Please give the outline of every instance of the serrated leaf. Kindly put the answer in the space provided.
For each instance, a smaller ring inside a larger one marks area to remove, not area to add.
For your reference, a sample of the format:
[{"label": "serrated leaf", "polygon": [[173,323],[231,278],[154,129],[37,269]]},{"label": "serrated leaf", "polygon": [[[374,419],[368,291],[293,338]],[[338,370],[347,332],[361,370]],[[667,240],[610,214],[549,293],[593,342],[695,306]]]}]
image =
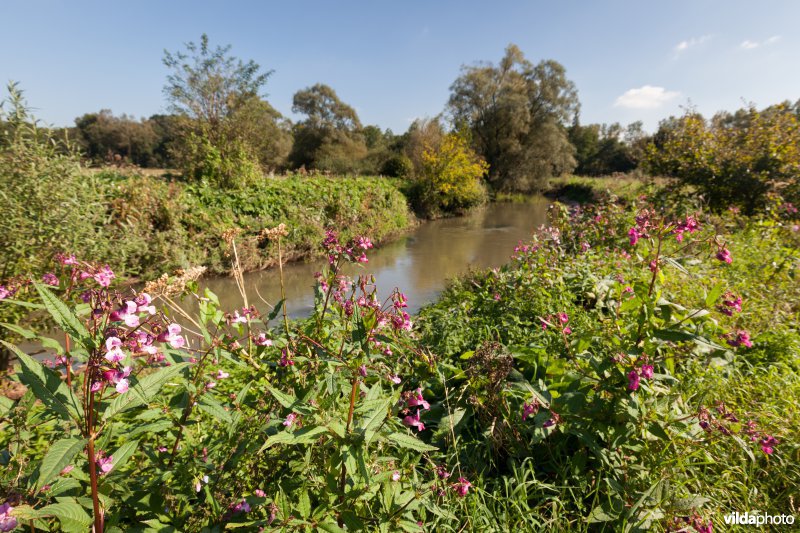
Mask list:
[{"label": "serrated leaf", "polygon": [[34,285],[42,300],[45,307],[55,321],[63,330],[71,335],[76,341],[80,342],[87,351],[91,351],[94,347],[90,334],[84,325],[72,311],[54,294],[43,284],[35,282]]},{"label": "serrated leaf", "polygon": [[52,482],[65,467],[69,465],[77,453],[83,450],[88,440],[80,438],[66,438],[55,442],[50,446],[41,463],[39,469],[39,476],[35,486],[38,491],[44,486]]},{"label": "serrated leaf", "polygon": [[411,449],[419,452],[436,451],[439,449],[437,448],[426,444],[414,436],[407,434],[396,432],[388,435],[387,439],[393,443],[403,448]]},{"label": "serrated leaf", "polygon": [[208,395],[203,395],[198,402],[198,407],[203,411],[215,418],[227,424],[231,424],[232,420],[230,415],[220,403]]},{"label": "serrated leaf", "polygon": [[308,519],[311,513],[311,505],[309,496],[307,491],[303,490],[299,496],[298,509],[300,514],[303,519]]},{"label": "serrated leaf", "polygon": [[365,442],[370,443],[374,435],[375,431],[383,422],[387,418],[390,400],[381,400],[373,409],[373,410],[361,418],[357,431],[361,432],[364,436]]},{"label": "serrated leaf", "polygon": [[149,403],[153,397],[157,394],[166,383],[189,366],[191,363],[184,362],[161,368],[155,372],[146,376],[139,380],[129,388],[128,392],[118,395],[105,410],[103,414],[103,419],[107,420],[118,413],[123,411],[140,405]]},{"label": "serrated leaf", "polygon": [[347,533],[334,522],[331,521],[321,522],[321,523],[317,524],[317,527],[322,530],[331,533]]},{"label": "serrated leaf", "polygon": [[82,506],[72,499],[61,498],[58,503],[52,504],[39,509],[39,513],[40,517],[53,516],[61,521],[74,522],[83,525],[84,531],[92,525],[93,521],[91,517],[86,512]]},{"label": "serrated leaf", "polygon": [[34,520],[40,518],[40,511],[28,505],[17,505],[19,506],[14,506],[13,510],[9,513],[16,518],[22,520]]},{"label": "serrated leaf", "polygon": [[0,342],[15,354],[19,361],[21,366],[20,380],[31,389],[36,398],[42,401],[45,406],[57,413],[64,419],[78,421],[82,419],[82,407],[72,391],[56,372],[45,367],[15,346],[1,339]]},{"label": "serrated leaf", "polygon": [[293,396],[291,396],[271,386],[267,386],[267,388],[273,396],[283,407],[287,408],[291,408],[298,400]]}]

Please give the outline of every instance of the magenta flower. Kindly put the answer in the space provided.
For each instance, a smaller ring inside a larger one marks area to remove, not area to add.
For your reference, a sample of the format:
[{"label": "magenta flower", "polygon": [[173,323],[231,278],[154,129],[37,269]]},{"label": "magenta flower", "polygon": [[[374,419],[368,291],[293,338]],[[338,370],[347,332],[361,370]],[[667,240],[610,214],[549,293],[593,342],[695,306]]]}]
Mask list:
[{"label": "magenta flower", "polygon": [[522,420],[526,420],[529,416],[534,415],[538,412],[539,407],[539,403],[535,398],[531,403],[525,402],[523,405]]},{"label": "magenta flower", "polygon": [[717,305],[717,309],[724,314],[728,316],[732,316],[734,312],[742,312],[742,298],[733,294],[729,292],[725,296],[722,302],[722,305],[718,306]]},{"label": "magenta flower", "polygon": [[632,227],[628,232],[628,234],[631,247],[632,246],[636,245],[641,236],[642,236],[637,229],[638,228]]},{"label": "magenta flower", "polygon": [[229,377],[229,373],[223,371],[224,370],[218,370],[215,377],[217,378],[215,379],[224,379]]},{"label": "magenta flower", "polygon": [[134,300],[137,306],[137,312],[139,313],[146,312],[151,315],[153,315],[157,312],[155,306],[151,305],[152,299],[149,294],[145,293],[140,293]]},{"label": "magenta flower", "polygon": [[59,281],[55,274],[51,272],[50,272],[43,274],[42,281],[46,284],[52,286],[57,286],[59,285]]},{"label": "magenta flower", "polygon": [[653,365],[646,364],[641,366],[640,373],[641,377],[645,378],[646,379],[650,379],[652,378],[654,373],[654,369]]},{"label": "magenta flower", "polygon": [[60,475],[65,475],[72,471],[74,469],[74,465],[67,465],[67,466],[63,468],[60,472]]},{"label": "magenta flower", "polygon": [[562,324],[566,324],[569,320],[567,313],[562,312],[557,315],[559,320]]},{"label": "magenta flower", "polygon": [[359,368],[359,373],[362,377],[366,377],[367,375],[367,368],[365,365],[361,365]]},{"label": "magenta flower", "polygon": [[728,264],[732,263],[732,257],[729,250],[725,246],[720,247],[716,255],[716,257],[718,260]]},{"label": "magenta flower", "polygon": [[567,335],[571,334],[572,332],[571,328],[568,326],[563,329],[563,333]]},{"label": "magenta flower", "polygon": [[397,481],[399,481],[401,477],[400,472],[395,470],[392,474],[391,479],[396,482]]},{"label": "magenta flower", "polygon": [[761,439],[760,445],[761,449],[765,454],[770,455],[774,452],[774,448],[778,443],[777,439],[770,435],[765,435],[765,437]]},{"label": "magenta flower", "polygon": [[464,497],[468,494],[469,489],[472,485],[467,479],[463,477],[459,477],[458,482],[452,485],[453,490],[457,493],[459,497]]},{"label": "magenta flower", "polygon": [[263,490],[259,489],[255,489],[254,494],[258,497],[262,498],[266,497],[266,493]]},{"label": "magenta flower", "polygon": [[290,427],[296,422],[297,416],[295,413],[290,413],[286,418],[282,424],[287,427]]},{"label": "magenta flower", "polygon": [[424,423],[420,419],[420,412],[418,409],[413,415],[409,415],[403,418],[403,422],[406,426],[411,427],[416,427],[418,431],[422,432],[425,428]]},{"label": "magenta flower", "polygon": [[10,297],[13,296],[13,292],[8,288],[4,285],[0,285],[0,300],[2,300]]},{"label": "magenta flower", "polygon": [[744,330],[738,330],[736,334],[735,338],[729,338],[727,342],[730,346],[735,347],[743,346],[747,347],[751,347],[753,345],[748,332]]},{"label": "magenta flower", "polygon": [[443,465],[439,465],[436,469],[436,474],[438,478],[444,480],[450,477],[451,473],[447,471],[446,467]]},{"label": "magenta flower", "polygon": [[628,390],[633,391],[639,390],[640,382],[640,378],[639,373],[635,370],[631,370],[628,374]]},{"label": "magenta flower", "polygon": [[397,375],[389,375],[388,378],[391,382],[395,384],[399,384],[402,382],[401,378]]},{"label": "magenta flower", "polygon": [[13,508],[7,501],[0,507],[0,531],[5,532],[11,531],[15,529],[18,524],[17,519],[10,514]]},{"label": "magenta flower", "polygon": [[408,393],[408,397],[407,404],[410,407],[419,407],[424,410],[429,410],[430,408],[429,404],[423,397],[421,388],[417,388],[416,393]]}]

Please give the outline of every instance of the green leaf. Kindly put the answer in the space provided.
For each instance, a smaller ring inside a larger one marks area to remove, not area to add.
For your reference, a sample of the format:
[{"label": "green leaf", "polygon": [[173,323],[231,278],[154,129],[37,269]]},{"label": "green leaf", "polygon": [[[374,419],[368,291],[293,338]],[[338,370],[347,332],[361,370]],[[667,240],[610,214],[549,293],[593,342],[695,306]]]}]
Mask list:
[{"label": "green leaf", "polygon": [[66,420],[72,419],[77,422],[82,419],[82,407],[72,391],[56,372],[45,367],[15,346],[0,339],[1,343],[14,353],[20,362],[21,368],[20,380],[33,391],[34,395],[49,409],[57,413]]},{"label": "green leaf", "polygon": [[317,524],[317,527],[322,530],[331,533],[347,533],[343,529],[338,526],[335,522],[328,521]]},{"label": "green leaf", "polygon": [[267,388],[273,396],[283,407],[287,408],[291,408],[297,402],[296,398],[280,391],[271,386],[267,386]]},{"label": "green leaf", "polygon": [[71,463],[76,454],[83,450],[88,440],[79,438],[66,438],[55,442],[50,446],[41,463],[39,469],[39,475],[36,485],[36,491],[40,490],[44,485],[49,484],[56,478],[63,469]]},{"label": "green leaf", "polygon": [[379,402],[375,408],[361,419],[357,431],[362,433],[366,442],[369,443],[372,439],[376,430],[383,422],[387,417],[390,400],[384,400]]},{"label": "green leaf", "polygon": [[231,424],[232,420],[230,415],[220,403],[208,395],[203,395],[198,402],[198,407],[202,410],[216,419],[225,423]]},{"label": "green leaf", "polygon": [[191,364],[184,362],[161,368],[155,372],[146,376],[139,380],[129,388],[128,392],[118,395],[105,410],[103,414],[103,420],[107,420],[116,414],[126,410],[140,405],[149,403],[154,396],[159,393],[162,387]]},{"label": "green leaf", "polygon": [[37,519],[41,517],[40,511],[28,505],[19,505],[14,507],[10,514],[16,518],[22,520],[33,520]]},{"label": "green leaf", "polygon": [[285,304],[285,300],[281,299],[274,307],[272,311],[269,313],[268,317],[268,321],[274,320],[278,315],[281,311],[282,308]]},{"label": "green leaf", "polygon": [[451,413],[445,414],[440,420],[435,434],[435,438],[442,438],[450,434],[451,428],[455,428],[462,420],[466,412],[466,410],[462,408],[457,408]]},{"label": "green leaf", "polygon": [[82,322],[69,309],[63,302],[44,285],[40,283],[33,283],[39,293],[45,307],[59,326],[66,332],[83,345],[85,349],[91,351],[94,347],[90,334]]},{"label": "green leaf", "polygon": [[616,500],[613,502],[607,502],[594,508],[587,518],[587,522],[590,523],[606,522],[615,520],[619,517],[623,510],[623,505],[622,501]]},{"label": "green leaf", "polygon": [[58,503],[52,504],[44,507],[38,510],[40,517],[44,517],[51,516],[56,518],[63,522],[75,522],[83,526],[84,531],[90,527],[93,522],[92,518],[88,515],[82,506],[72,499],[66,498],[61,498]]},{"label": "green leaf", "polygon": [[44,305],[36,303],[10,299],[5,299],[1,301],[5,304],[7,303],[33,309],[44,309]]},{"label": "green leaf", "polygon": [[669,441],[670,439],[669,435],[659,422],[652,422],[648,427],[648,431],[653,435],[664,440]]},{"label": "green leaf", "polygon": [[311,513],[311,505],[309,496],[307,491],[303,490],[299,496],[298,509],[300,514],[303,519],[308,519]]},{"label": "green leaf", "polygon": [[139,440],[133,440],[135,441],[128,442],[122,445],[110,455],[113,456],[112,468],[111,472],[116,471],[125,465],[125,464],[136,451],[139,444]]},{"label": "green leaf", "polygon": [[294,432],[283,431],[269,437],[265,443],[259,451],[260,452],[276,444],[308,444],[317,440],[318,436],[329,431],[327,427],[323,426],[308,426]]},{"label": "green leaf", "polygon": [[723,282],[719,282],[710,290],[705,299],[705,306],[710,307],[714,305],[718,299],[722,295],[725,286]]},{"label": "green leaf", "polygon": [[17,325],[6,323],[0,323],[0,327],[1,326],[17,334],[26,339],[33,339],[37,337],[36,333],[30,330],[21,327]]},{"label": "green leaf", "polygon": [[421,452],[433,451],[437,451],[438,448],[426,444],[414,436],[407,434],[396,432],[388,435],[387,439],[400,447],[410,449]]}]

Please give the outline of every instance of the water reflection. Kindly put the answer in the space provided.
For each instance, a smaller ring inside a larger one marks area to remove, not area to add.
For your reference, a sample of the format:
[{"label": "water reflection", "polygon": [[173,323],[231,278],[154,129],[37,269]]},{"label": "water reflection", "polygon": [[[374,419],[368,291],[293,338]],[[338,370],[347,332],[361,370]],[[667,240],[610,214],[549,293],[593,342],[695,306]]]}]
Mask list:
[{"label": "water reflection", "polygon": [[[540,197],[526,203],[500,203],[490,205],[467,216],[424,223],[407,235],[372,251],[369,255],[369,262],[363,267],[351,265],[346,273],[356,276],[360,273],[374,274],[379,293],[383,298],[398,286],[409,298],[409,312],[414,313],[422,306],[433,301],[444,287],[447,280],[465,272],[470,268],[485,268],[499,266],[508,261],[517,242],[528,239],[535,228],[546,222],[547,199]],[[283,267],[287,299],[287,309],[292,317],[308,316],[313,306],[313,274],[324,266],[324,260],[310,263],[293,263]],[[276,269],[245,275],[245,286],[251,303],[259,301],[258,295],[273,304],[280,300],[280,285],[278,273]],[[242,306],[243,302],[232,279],[223,277],[204,280],[203,286],[208,287],[220,297],[223,309],[230,310]]]}]

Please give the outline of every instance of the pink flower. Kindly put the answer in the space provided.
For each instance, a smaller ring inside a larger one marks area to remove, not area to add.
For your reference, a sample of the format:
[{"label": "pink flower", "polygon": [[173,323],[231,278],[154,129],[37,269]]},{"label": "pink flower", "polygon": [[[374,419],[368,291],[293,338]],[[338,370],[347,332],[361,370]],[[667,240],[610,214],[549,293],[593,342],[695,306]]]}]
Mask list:
[{"label": "pink flower", "polygon": [[229,377],[229,373],[225,372],[222,370],[218,370],[216,374],[216,379],[224,379]]},{"label": "pink flower", "polygon": [[102,450],[98,452],[96,458],[96,462],[101,471],[101,475],[110,472],[113,468],[113,456],[105,457]]},{"label": "pink flower", "polygon": [[0,285],[0,300],[6,299],[12,296],[13,296],[13,292],[8,288],[4,285]]},{"label": "pink flower", "polygon": [[641,235],[638,230],[634,227],[628,231],[628,234],[631,247],[632,246],[636,245],[641,236]]},{"label": "pink flower", "polygon": [[291,356],[291,355],[285,347],[281,352],[281,357],[279,361],[279,366],[283,367],[292,366],[296,363],[294,361]]},{"label": "pink flower", "polygon": [[367,368],[365,365],[361,365],[359,368],[359,373],[362,377],[366,377],[367,375]]},{"label": "pink flower", "polygon": [[463,477],[459,477],[458,482],[452,485],[453,490],[462,498],[466,496],[469,490],[472,485],[467,479]]},{"label": "pink flower", "polygon": [[287,427],[291,427],[296,421],[297,415],[294,413],[290,413],[286,418],[282,424]]},{"label": "pink flower", "polygon": [[206,383],[205,387],[207,390],[214,389],[212,388],[216,387],[216,382],[212,382],[214,381]]},{"label": "pink flower", "polygon": [[568,326],[563,329],[564,334],[568,335],[572,333],[572,331],[570,327]]},{"label": "pink flower", "polygon": [[98,284],[103,287],[107,287],[111,284],[111,280],[116,276],[107,264],[105,266],[99,269],[94,273],[93,277]]},{"label": "pink flower", "polygon": [[264,333],[260,333],[259,335],[255,337],[254,341],[256,345],[261,346],[272,346],[274,342],[270,339],[268,339]]},{"label": "pink flower", "polygon": [[55,274],[51,272],[50,272],[43,274],[42,281],[46,284],[52,286],[57,286],[59,285],[59,281]]},{"label": "pink flower", "polygon": [[748,347],[752,347],[752,343],[748,332],[744,330],[740,330],[736,332],[736,338],[729,338],[727,342],[730,346],[735,347],[743,346]]},{"label": "pink flower", "polygon": [[566,324],[569,320],[567,313],[562,312],[558,314],[559,321],[563,324]]},{"label": "pink flower", "polygon": [[774,446],[778,444],[777,439],[770,435],[766,435],[760,442],[760,446],[762,450],[765,454],[770,455],[774,452]]},{"label": "pink flower", "polygon": [[399,481],[401,477],[400,472],[395,470],[392,474],[393,475],[391,477],[394,482]]},{"label": "pink flower", "polygon": [[732,263],[732,257],[729,251],[726,247],[722,246],[719,249],[716,255],[717,259],[728,264]]},{"label": "pink flower", "polygon": [[65,266],[72,265],[77,265],[78,263],[77,259],[76,259],[75,255],[63,253],[57,253],[55,257],[57,261],[61,264]]},{"label": "pink flower", "polygon": [[156,312],[155,306],[151,305],[152,299],[149,294],[145,293],[140,293],[134,300],[137,306],[137,312],[141,313],[146,312],[151,315],[154,315]]},{"label": "pink flower", "polygon": [[408,396],[407,405],[410,407],[419,407],[424,410],[429,410],[430,406],[428,402],[424,399],[422,393],[422,389],[418,388],[415,393],[406,393]]},{"label": "pink flower", "polygon": [[402,381],[400,377],[396,375],[389,375],[388,378],[392,383],[396,384],[400,384]]},{"label": "pink flower", "polygon": [[129,327],[134,328],[140,325],[140,320],[137,314],[138,310],[137,304],[133,301],[125,301],[125,309],[119,313],[119,318]]},{"label": "pink flower", "polygon": [[159,335],[159,341],[168,343],[172,348],[177,349],[182,348],[186,342],[184,338],[180,335],[181,331],[181,326],[175,323],[172,323],[167,326],[167,331]]},{"label": "pink flower", "polygon": [[420,412],[418,409],[413,415],[409,415],[403,418],[403,422],[406,426],[411,427],[416,427],[418,431],[424,431],[425,427],[424,423],[420,419]]},{"label": "pink flower", "polygon": [[0,507],[0,531],[5,532],[11,531],[15,529],[18,524],[17,519],[10,514],[13,508],[7,501]]},{"label": "pink flower", "polygon": [[112,363],[120,362],[125,359],[125,353],[121,350],[122,342],[119,338],[115,337],[109,337],[106,342],[107,353],[103,356],[106,360]]},{"label": "pink flower", "polygon": [[645,378],[646,379],[650,379],[652,378],[654,373],[654,369],[653,365],[646,364],[641,366],[640,373],[641,377]]},{"label": "pink flower", "polygon": [[118,381],[115,387],[115,389],[118,393],[122,394],[128,391],[129,389],[129,384],[128,380],[123,378]]},{"label": "pink flower", "polygon": [[438,478],[444,480],[450,477],[451,473],[447,471],[446,467],[443,465],[439,465],[436,469],[436,474]]},{"label": "pink flower", "polygon": [[262,498],[266,497],[266,493],[262,490],[260,489],[256,489],[254,492],[254,494],[258,497]]},{"label": "pink flower", "polygon": [[531,403],[525,402],[523,406],[522,420],[526,420],[529,416],[534,415],[538,412],[539,407],[539,403],[535,398]]},{"label": "pink flower", "polygon": [[638,390],[640,383],[640,378],[639,373],[635,370],[631,370],[628,374],[628,379],[629,381],[628,386],[628,390],[634,391]]},{"label": "pink flower", "polygon": [[67,466],[63,468],[60,472],[60,475],[65,475],[72,471],[74,469],[74,465],[67,465]]}]

